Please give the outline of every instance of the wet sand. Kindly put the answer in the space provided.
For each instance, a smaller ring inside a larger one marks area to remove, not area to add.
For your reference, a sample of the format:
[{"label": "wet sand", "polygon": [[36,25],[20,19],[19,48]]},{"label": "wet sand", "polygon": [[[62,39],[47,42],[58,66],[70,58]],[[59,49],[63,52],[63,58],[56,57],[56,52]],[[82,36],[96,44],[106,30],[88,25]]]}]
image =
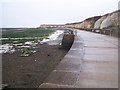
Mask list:
[{"label": "wet sand", "polygon": [[3,54],[2,57],[2,83],[4,84],[8,84],[8,87],[11,88],[38,88],[39,86],[46,78],[55,67],[62,59],[64,56],[68,51],[68,50],[61,49],[57,48],[60,46],[56,45],[49,45],[45,44],[47,45],[38,45],[38,50],[37,52],[33,54],[28,57],[22,57],[20,56],[20,52],[15,52],[12,54]]}]

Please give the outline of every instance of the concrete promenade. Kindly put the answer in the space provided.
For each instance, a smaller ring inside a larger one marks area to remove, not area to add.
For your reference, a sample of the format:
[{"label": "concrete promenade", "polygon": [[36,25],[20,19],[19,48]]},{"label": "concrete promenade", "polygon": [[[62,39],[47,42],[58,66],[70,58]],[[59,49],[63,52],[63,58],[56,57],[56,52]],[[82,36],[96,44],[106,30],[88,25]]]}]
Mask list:
[{"label": "concrete promenade", "polygon": [[39,87],[40,88],[118,88],[118,39],[114,37],[112,37],[105,35],[98,34],[90,32],[83,31],[79,30],[78,32],[77,30],[77,35],[71,48],[64,58],[63,59],[50,74],[46,79]]}]

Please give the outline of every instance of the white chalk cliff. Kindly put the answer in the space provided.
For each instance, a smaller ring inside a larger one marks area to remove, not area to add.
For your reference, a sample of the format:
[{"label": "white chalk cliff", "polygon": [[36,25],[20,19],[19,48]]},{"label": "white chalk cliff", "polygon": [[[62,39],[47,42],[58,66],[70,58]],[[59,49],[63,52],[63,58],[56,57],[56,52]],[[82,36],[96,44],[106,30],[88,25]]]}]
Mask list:
[{"label": "white chalk cliff", "polygon": [[120,10],[117,10],[117,11],[110,13],[100,16],[97,16],[88,18],[81,22],[78,22],[65,24],[66,27],[76,28],[81,29],[92,29],[90,28],[98,29],[102,29],[113,28],[117,28],[119,23],[117,22],[120,20],[119,16],[120,14]]}]

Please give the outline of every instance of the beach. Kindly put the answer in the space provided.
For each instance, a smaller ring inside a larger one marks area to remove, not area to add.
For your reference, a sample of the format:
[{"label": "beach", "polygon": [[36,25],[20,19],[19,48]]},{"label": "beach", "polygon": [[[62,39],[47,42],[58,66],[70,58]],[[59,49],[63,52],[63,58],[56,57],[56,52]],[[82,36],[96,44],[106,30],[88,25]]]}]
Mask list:
[{"label": "beach", "polygon": [[[19,49],[17,45],[17,49],[13,50],[8,48],[12,47],[14,49],[13,46],[7,45],[5,46],[4,44],[1,48],[5,50],[6,50],[6,52],[4,51],[6,53],[2,53],[2,84],[8,85],[6,86],[9,88],[38,88],[39,86],[46,78],[51,72],[56,67],[66,54],[68,51],[68,49],[61,49],[60,43],[61,43],[63,36],[63,31],[61,31],[57,30],[55,33],[51,34],[48,38],[43,40],[44,41],[39,42],[36,44],[29,42],[25,42],[25,45],[19,46],[22,48],[29,48],[32,46],[33,49],[35,47],[34,53],[30,53],[29,56],[25,56],[28,54],[22,54],[22,49],[19,50]],[[4,45],[4,49],[3,47]],[[34,45],[36,46],[33,46]]]},{"label": "beach", "polygon": [[50,45],[46,44],[40,45],[40,44],[36,47],[38,47],[38,51],[35,53],[27,57],[21,57],[19,51],[18,51],[13,52],[15,53],[9,54],[6,53],[2,55],[2,82],[3,84],[7,84],[9,88],[38,88],[39,86],[46,78],[50,73],[62,59],[66,54],[69,51],[64,49],[59,49],[60,46],[58,45]]}]

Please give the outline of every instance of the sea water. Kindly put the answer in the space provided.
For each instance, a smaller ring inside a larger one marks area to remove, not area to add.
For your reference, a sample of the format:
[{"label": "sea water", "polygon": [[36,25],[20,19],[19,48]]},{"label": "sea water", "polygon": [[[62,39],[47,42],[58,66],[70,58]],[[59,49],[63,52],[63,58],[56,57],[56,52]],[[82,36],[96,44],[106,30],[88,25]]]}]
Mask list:
[{"label": "sea water", "polygon": [[50,45],[55,45],[59,44],[62,40],[63,35],[64,31],[62,30],[58,30],[52,34],[50,36],[49,35],[47,39],[44,39],[40,42],[44,43],[44,42]]}]

